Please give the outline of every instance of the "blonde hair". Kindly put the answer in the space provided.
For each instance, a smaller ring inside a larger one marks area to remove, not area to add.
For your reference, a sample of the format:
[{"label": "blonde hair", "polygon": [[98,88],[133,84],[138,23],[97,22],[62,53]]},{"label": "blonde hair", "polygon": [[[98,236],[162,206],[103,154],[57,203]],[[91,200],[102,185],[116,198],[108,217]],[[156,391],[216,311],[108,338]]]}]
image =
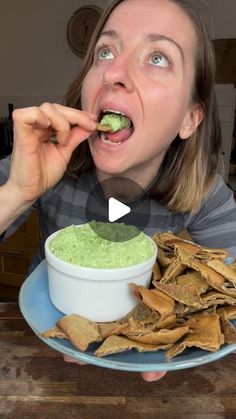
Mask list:
[{"label": "blonde hair", "polygon": [[[213,47],[203,20],[197,10],[185,0],[167,0],[176,4],[189,16],[194,26],[197,39],[197,48],[195,54],[195,78],[192,89],[192,103],[199,103],[205,112],[203,120],[194,133],[188,140],[183,141],[178,136],[174,139],[166,153],[158,173],[158,179],[150,193],[150,197],[165,205],[172,212],[195,212],[199,207],[202,200],[214,182],[219,166],[221,143],[221,132],[216,99],[214,90],[215,74],[215,61]],[[104,11],[93,34],[88,51],[79,75],[71,85],[65,99],[65,105],[81,109],[80,97],[83,80],[92,65],[95,46],[101,31],[112,11],[125,0],[114,0]],[[78,176],[82,173],[93,168],[94,164],[89,147],[88,142],[84,142],[73,152],[68,168],[68,174]]]}]

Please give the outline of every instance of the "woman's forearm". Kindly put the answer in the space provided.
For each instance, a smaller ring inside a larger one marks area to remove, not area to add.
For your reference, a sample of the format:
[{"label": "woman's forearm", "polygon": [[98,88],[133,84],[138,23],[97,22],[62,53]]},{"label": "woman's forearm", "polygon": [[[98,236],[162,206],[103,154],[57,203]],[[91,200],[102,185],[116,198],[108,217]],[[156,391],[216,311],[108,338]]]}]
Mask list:
[{"label": "woman's forearm", "polygon": [[21,215],[33,204],[33,201],[29,201],[27,202],[23,200],[23,197],[19,190],[14,186],[14,184],[9,181],[4,184],[4,185],[0,187],[0,233],[1,234]]}]

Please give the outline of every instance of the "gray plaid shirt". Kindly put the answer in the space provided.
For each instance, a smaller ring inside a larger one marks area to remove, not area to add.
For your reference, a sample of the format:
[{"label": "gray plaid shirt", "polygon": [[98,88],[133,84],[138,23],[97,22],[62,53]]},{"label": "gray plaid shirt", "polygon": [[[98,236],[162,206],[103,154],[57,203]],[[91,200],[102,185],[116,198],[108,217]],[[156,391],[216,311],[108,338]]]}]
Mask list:
[{"label": "gray plaid shirt", "polygon": [[[175,213],[171,212],[162,205],[152,199],[150,201],[150,216],[147,224],[143,231],[148,235],[152,235],[157,232],[170,231],[177,233],[185,229],[189,232],[195,242],[202,245],[213,247],[226,248],[232,257],[236,259],[236,204],[232,192],[223,181],[219,175],[215,184],[204,200],[198,212],[194,214],[188,213]],[[20,216],[14,223],[1,237],[3,239],[11,235],[26,219],[32,209],[38,210],[41,235],[41,242],[32,264],[30,271],[34,269],[44,257],[44,242],[49,235],[57,230],[73,224],[85,224],[88,220],[86,214],[86,205],[88,197],[97,182],[95,170],[82,174],[78,180],[65,175],[60,182],[47,192],[40,197],[27,212]],[[4,184],[9,176],[10,164],[10,157],[0,161],[0,185]],[[101,192],[100,196],[96,193],[96,198],[100,203],[105,200]]]}]

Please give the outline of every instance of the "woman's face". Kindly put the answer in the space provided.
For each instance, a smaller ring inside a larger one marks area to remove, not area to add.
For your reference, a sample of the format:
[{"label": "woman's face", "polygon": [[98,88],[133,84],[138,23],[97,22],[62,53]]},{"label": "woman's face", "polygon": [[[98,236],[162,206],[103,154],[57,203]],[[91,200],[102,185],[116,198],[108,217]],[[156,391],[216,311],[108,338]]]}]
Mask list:
[{"label": "woman's face", "polygon": [[103,30],[97,43],[93,65],[84,80],[82,91],[82,105],[83,109],[100,115],[102,111],[111,110],[125,114],[132,120],[133,129],[116,135],[106,137],[110,142],[105,141],[97,132],[89,138],[89,145],[97,171],[110,175],[121,175],[137,181],[141,180],[147,183],[154,177],[170,144],[178,134],[184,140],[190,136],[200,121],[201,113],[198,106],[191,104],[191,91],[194,78],[194,55],[196,48],[196,36],[191,20],[177,5],[167,0],[124,0],[111,14]]}]

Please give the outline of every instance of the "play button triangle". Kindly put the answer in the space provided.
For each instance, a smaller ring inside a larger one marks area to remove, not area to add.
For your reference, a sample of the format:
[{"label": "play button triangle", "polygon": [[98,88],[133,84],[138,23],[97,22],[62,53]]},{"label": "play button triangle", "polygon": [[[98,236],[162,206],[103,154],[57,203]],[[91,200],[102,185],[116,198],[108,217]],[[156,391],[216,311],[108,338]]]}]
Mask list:
[{"label": "play button triangle", "polygon": [[131,212],[131,208],[119,201],[114,198],[109,198],[108,217],[110,222],[114,222]]}]

